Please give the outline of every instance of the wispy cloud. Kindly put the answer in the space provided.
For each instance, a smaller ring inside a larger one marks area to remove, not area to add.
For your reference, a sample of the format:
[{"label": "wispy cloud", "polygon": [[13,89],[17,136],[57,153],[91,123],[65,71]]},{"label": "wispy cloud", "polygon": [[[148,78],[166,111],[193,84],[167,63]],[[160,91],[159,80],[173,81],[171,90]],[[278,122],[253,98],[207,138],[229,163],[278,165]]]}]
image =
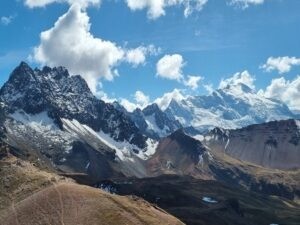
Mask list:
[{"label": "wispy cloud", "polygon": [[10,24],[15,19],[16,15],[11,15],[9,16],[2,16],[0,20],[1,20],[1,24],[6,26]]},{"label": "wispy cloud", "polygon": [[230,0],[229,3],[229,5],[231,5],[242,8],[243,9],[245,9],[252,5],[259,5],[264,3],[266,1],[264,0]]}]

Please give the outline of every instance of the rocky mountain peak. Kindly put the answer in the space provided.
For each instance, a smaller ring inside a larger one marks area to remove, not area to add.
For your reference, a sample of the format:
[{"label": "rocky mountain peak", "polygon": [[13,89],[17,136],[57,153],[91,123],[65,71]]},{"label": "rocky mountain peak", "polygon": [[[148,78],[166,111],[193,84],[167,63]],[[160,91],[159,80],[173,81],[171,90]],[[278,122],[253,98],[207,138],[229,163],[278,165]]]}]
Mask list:
[{"label": "rocky mountain peak", "polygon": [[214,135],[222,137],[226,137],[228,132],[227,131],[227,130],[217,127],[213,129],[208,132],[209,135]]},{"label": "rocky mountain peak", "polygon": [[30,68],[28,64],[24,62],[21,62],[19,66],[15,68],[11,74],[10,75],[9,80],[8,82],[21,90],[27,85],[34,80],[34,71]]},{"label": "rocky mountain peak", "polygon": [[183,129],[179,129],[177,130],[167,137],[168,138],[172,140],[177,142],[178,143],[182,146],[186,146],[184,147],[188,149],[193,149],[199,151],[203,151],[204,147],[201,142],[197,140],[186,134],[185,133]]},{"label": "rocky mountain peak", "polygon": [[19,64],[18,68],[17,66],[13,73],[22,73],[24,74],[31,73],[33,72],[32,68],[25,62],[23,61]]},{"label": "rocky mountain peak", "polygon": [[128,116],[113,107],[113,105],[106,103],[98,99],[93,95],[84,79],[80,76],[71,76],[66,68],[62,67],[45,67],[41,70],[37,69],[33,70],[23,61],[13,72],[10,78],[0,90],[0,98],[6,105],[10,114],[19,111],[23,111],[29,114],[36,114],[44,112],[60,126],[62,117],[70,120],[74,119],[81,123],[89,126],[96,131],[102,131],[109,134],[115,139],[119,141],[126,140],[135,144],[142,148],[145,147],[145,137],[139,133],[138,129]]},{"label": "rocky mountain peak", "polygon": [[152,103],[154,104],[149,105],[145,108],[142,110],[145,115],[148,115],[153,114],[159,112],[161,112],[161,110],[157,104],[156,103]]},{"label": "rocky mountain peak", "polygon": [[35,70],[37,71],[41,74],[47,74],[49,75],[54,79],[58,80],[64,77],[65,78],[69,77],[70,75],[68,71],[65,67],[55,67],[53,68],[47,66],[43,67],[42,71],[41,71],[38,69]]}]

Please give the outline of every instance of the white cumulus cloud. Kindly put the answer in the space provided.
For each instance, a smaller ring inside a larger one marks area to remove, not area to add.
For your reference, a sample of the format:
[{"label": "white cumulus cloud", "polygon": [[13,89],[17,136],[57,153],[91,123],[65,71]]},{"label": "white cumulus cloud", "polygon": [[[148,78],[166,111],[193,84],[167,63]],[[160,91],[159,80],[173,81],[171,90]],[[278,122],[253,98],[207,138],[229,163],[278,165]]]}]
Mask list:
[{"label": "white cumulus cloud", "polygon": [[127,99],[123,98],[121,98],[120,103],[128,112],[132,112],[136,109],[138,108],[142,109],[146,107],[150,102],[150,100],[149,96],[145,95],[143,92],[138,90],[138,91],[135,92],[134,97],[134,101],[136,102],[132,102]]},{"label": "white cumulus cloud", "polygon": [[270,85],[267,87],[265,91],[261,90],[260,89],[259,94],[269,98],[277,99],[283,102],[289,106],[291,110],[299,111],[300,109],[300,76],[298,76],[293,80],[291,81],[287,80],[283,77],[275,79],[272,80]]},{"label": "white cumulus cloud", "polygon": [[59,18],[52,28],[41,33],[40,38],[40,43],[34,50],[34,52],[31,58],[35,61],[43,65],[54,66],[64,66],[69,69],[71,74],[80,74],[87,82],[93,93],[96,93],[100,83],[99,82],[101,78],[112,81],[115,77],[119,75],[117,68],[118,65],[123,62],[127,62],[131,64],[135,67],[145,62],[147,56],[157,53],[159,50],[152,45],[139,47],[135,49],[126,49],[117,45],[116,43],[110,41],[95,37],[90,32],[90,19],[85,10],[81,4],[74,3],[66,13]]},{"label": "white cumulus cloud", "polygon": [[138,104],[140,108],[144,108],[145,107],[149,104],[150,100],[149,96],[147,96],[141,91],[136,91],[135,96],[135,100],[137,104]]},{"label": "white cumulus cloud", "polygon": [[199,82],[204,79],[202,78],[204,77],[198,76],[184,75],[183,70],[182,72],[184,65],[185,67],[186,63],[183,58],[182,55],[178,54],[175,54],[171,55],[166,55],[161,58],[157,63],[156,68],[156,75],[159,77],[171,80],[175,80],[180,83],[187,87],[191,88],[192,90],[196,90],[199,86]]},{"label": "white cumulus cloud", "polygon": [[126,2],[129,8],[134,11],[137,10],[141,10],[146,9],[147,11],[148,18],[152,19],[156,19],[160,17],[165,15],[165,8],[173,6],[179,5],[184,7],[184,16],[187,17],[194,11],[201,11],[204,6],[207,2],[209,0],[126,0]]},{"label": "white cumulus cloud", "polygon": [[134,49],[131,49],[126,52],[126,61],[133,65],[133,67],[137,67],[138,65],[145,64],[146,58],[149,55],[156,55],[160,54],[161,50],[160,48],[156,48],[154,45],[150,45],[148,46],[140,46]]},{"label": "white cumulus cloud", "polygon": [[82,10],[81,5],[75,4],[70,7],[69,11],[58,19],[53,28],[46,31],[42,32],[40,36],[41,42],[39,46],[35,48],[33,57],[37,62],[51,66],[57,66],[62,65],[69,69],[71,73],[80,74],[85,78],[93,92],[96,92],[98,81],[99,78],[103,77],[108,80],[112,80],[117,74],[113,72],[113,68],[124,58],[124,51],[113,42],[107,41],[94,37],[90,32],[90,27],[89,18],[86,12]]},{"label": "white cumulus cloud", "polygon": [[255,89],[255,85],[254,84],[255,79],[247,70],[245,71],[236,73],[231,77],[226,79],[222,79],[219,85],[219,88],[225,88],[229,85],[237,85],[241,83],[246,85],[252,89]]},{"label": "white cumulus cloud", "polygon": [[261,68],[268,72],[270,72],[274,70],[276,70],[281,74],[289,72],[292,68],[292,66],[295,66],[300,65],[300,58],[284,56],[285,57],[272,57],[268,58],[266,63],[265,64],[261,66]]},{"label": "white cumulus cloud", "polygon": [[182,69],[184,67],[185,63],[182,56],[178,54],[174,54],[172,55],[166,55],[161,58],[157,63],[156,67],[157,71],[157,76],[168,79],[172,80],[176,80],[179,81],[183,78]]}]

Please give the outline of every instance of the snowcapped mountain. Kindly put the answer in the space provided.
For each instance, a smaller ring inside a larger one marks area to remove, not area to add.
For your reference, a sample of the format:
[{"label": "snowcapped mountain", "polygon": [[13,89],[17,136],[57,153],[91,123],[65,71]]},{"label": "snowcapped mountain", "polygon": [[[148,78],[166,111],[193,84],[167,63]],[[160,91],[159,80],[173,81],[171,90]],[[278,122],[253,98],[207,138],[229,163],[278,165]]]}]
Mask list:
[{"label": "snowcapped mountain", "polygon": [[156,142],[144,136],[128,116],[115,108],[112,104],[108,104],[98,99],[92,94],[84,80],[79,76],[70,76],[67,70],[62,67],[53,68],[45,67],[41,70],[37,69],[33,70],[25,63],[21,63],[12,73],[9,79],[0,90],[0,98],[6,112],[5,129],[6,142],[17,150],[16,154],[34,159],[44,167],[55,168],[61,171],[86,173],[95,179],[110,177],[116,175],[125,174],[140,176],[144,174],[143,168],[139,170],[140,164],[154,153],[156,148]]},{"label": "snowcapped mountain", "polygon": [[[95,183],[103,179],[126,177],[143,177],[170,174],[191,175],[199,178],[212,179],[222,179],[226,176],[227,182],[231,183],[233,178],[228,175],[234,173],[234,180],[244,177],[254,176],[252,171],[243,171],[250,168],[243,162],[233,159],[235,150],[234,143],[244,146],[243,137],[238,138],[236,143],[231,135],[230,142],[227,147],[227,141],[208,143],[206,138],[199,141],[184,133],[185,129],[194,126],[199,129],[215,126],[236,127],[248,123],[283,117],[293,116],[285,105],[274,100],[262,98],[246,86],[238,85],[218,90],[208,96],[189,97],[180,101],[172,100],[166,110],[161,110],[157,104],[150,105],[142,110],[137,109],[133,113],[129,113],[117,103],[108,104],[94,97],[84,80],[79,76],[70,76],[67,70],[61,67],[55,68],[45,67],[41,70],[37,69],[33,70],[25,63],[21,63],[13,72],[8,80],[0,91],[0,123],[4,123],[4,137],[0,137],[12,148],[13,155],[29,161],[42,168],[46,168],[67,175],[86,175],[91,183]],[[291,135],[292,144],[289,148],[291,158],[286,158],[286,163],[290,162],[295,168],[294,159],[298,160],[298,135],[294,139]],[[229,159],[224,159],[223,155],[219,158],[218,151],[225,144],[225,148],[229,147],[233,149],[232,157],[228,154]],[[280,129],[274,131],[273,127],[268,127],[264,137],[268,138],[272,132],[278,133],[279,139],[284,138]],[[266,139],[268,146],[272,146],[272,152],[276,145],[274,141]],[[249,186],[253,183],[259,185],[254,179],[244,185]],[[267,151],[262,150],[260,154],[252,154],[258,158]],[[249,136],[255,138],[256,132],[249,132]],[[261,145],[260,138],[252,144]],[[286,142],[282,141],[278,145],[288,146]],[[148,136],[161,139],[155,141]],[[224,136],[220,128],[220,136]],[[247,158],[241,159],[252,162]],[[238,150],[244,150],[241,146]],[[254,162],[260,165],[260,161]]]},{"label": "snowcapped mountain", "polygon": [[33,70],[23,61],[13,72],[8,80],[0,90],[0,97],[6,106],[10,114],[19,111],[24,111],[25,113],[35,115],[35,114],[46,113],[60,128],[62,124],[61,117],[70,120],[74,119],[83,124],[87,125],[96,131],[102,131],[111,136],[118,141],[127,141],[141,148],[145,147],[146,138],[140,133],[138,128],[134,124],[125,114],[117,110],[110,104],[108,104],[98,99],[92,94],[84,80],[79,76],[70,76],[67,70],[63,67],[53,68],[45,67],[41,70],[37,69]]},{"label": "snowcapped mountain", "polygon": [[229,85],[222,89],[219,89],[206,96],[190,96],[180,101],[172,100],[164,112],[168,115],[169,118],[174,118],[180,122],[183,127],[193,127],[200,131],[210,129],[214,127],[229,128],[231,129],[243,127],[252,124],[261,123],[274,120],[280,120],[294,118],[295,116],[284,103],[273,99],[269,99],[261,96],[252,89],[244,84],[240,83],[235,85]]},{"label": "snowcapped mountain", "polygon": [[182,127],[179,121],[175,120],[174,118],[170,118],[166,113],[162,111],[156,103],[149,105],[143,109],[138,108],[131,112],[127,112],[126,109],[117,102],[114,102],[114,106],[121,111],[122,111],[128,115],[143,134],[154,139],[159,139],[159,138],[167,136]]}]

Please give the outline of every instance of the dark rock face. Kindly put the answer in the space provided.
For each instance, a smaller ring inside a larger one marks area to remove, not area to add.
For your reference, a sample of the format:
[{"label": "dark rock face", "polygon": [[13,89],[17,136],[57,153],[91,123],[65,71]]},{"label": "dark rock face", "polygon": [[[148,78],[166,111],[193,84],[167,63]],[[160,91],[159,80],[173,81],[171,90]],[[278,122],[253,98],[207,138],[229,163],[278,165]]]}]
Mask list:
[{"label": "dark rock face", "polygon": [[[238,187],[242,187],[252,191],[266,195],[277,196],[283,197],[287,199],[293,200],[299,197],[300,187],[294,182],[289,183],[284,181],[286,178],[281,178],[278,182],[274,181],[278,175],[274,174],[273,176],[267,177],[259,178],[252,174],[242,170],[242,169],[237,167],[227,168],[221,167],[212,163],[209,168],[214,175],[215,179],[221,182],[234,186]],[[289,178],[286,179],[289,180]]]},{"label": "dark rock face", "polygon": [[46,111],[49,117],[53,118],[58,125],[61,126],[60,118],[75,119],[81,123],[89,126],[96,131],[102,131],[111,135],[115,140],[120,141],[126,140],[131,143],[136,145],[141,148],[145,147],[145,138],[129,117],[122,112],[114,108],[114,106],[106,103],[96,98],[91,92],[85,81],[79,75],[75,76],[70,76],[67,70],[62,67],[53,68],[45,67],[41,70],[37,69],[33,70],[23,61],[12,73],[9,79],[1,89],[0,94],[1,99],[6,105],[10,114],[18,110],[22,110],[29,114],[36,114]]},{"label": "dark rock face", "polygon": [[[149,133],[151,136],[151,131],[147,131],[148,126],[145,120],[145,117],[142,110],[138,108],[137,109],[133,111],[130,115],[132,119],[138,127],[138,128],[146,133]],[[157,136],[159,135],[155,135],[154,131],[153,133],[152,131],[153,136]]]},{"label": "dark rock face", "polygon": [[155,119],[157,125],[162,131],[165,127],[165,126],[169,129],[167,133],[171,133],[175,131],[180,128],[181,128],[181,126],[179,122],[175,120],[171,120],[158,106],[155,102],[154,104],[147,106],[144,110],[143,108],[143,113],[145,116],[149,116],[153,115]]},{"label": "dark rock face", "polygon": [[131,119],[143,134],[153,139],[159,140],[161,137],[165,137],[169,135],[182,127],[179,121],[177,121],[174,117],[170,117],[164,112],[160,109],[156,103],[149,105],[145,108],[143,110],[139,108],[136,109],[132,112],[128,112],[119,102],[114,102],[113,104],[115,108],[124,113]]},{"label": "dark rock face", "polygon": [[170,135],[168,138],[178,143],[178,144],[186,149],[186,153],[192,156],[198,161],[199,160],[198,156],[204,152],[205,151],[206,151],[205,147],[203,146],[201,142],[185,134],[182,129],[180,129]]},{"label": "dark rock face", "polygon": [[4,124],[6,117],[5,107],[3,102],[0,102],[0,138],[3,138],[5,135],[5,129]]},{"label": "dark rock face", "polygon": [[142,109],[137,109],[131,113],[129,113],[130,116],[140,130],[145,134],[150,137],[155,139],[159,139],[160,137],[164,137],[172,133],[183,126],[174,118],[170,118],[167,114],[160,109],[156,103],[154,103],[141,110]]},{"label": "dark rock face", "polygon": [[300,122],[297,120],[285,120],[283,121],[276,121],[267,123],[252,125],[244,128],[233,130],[227,130],[216,128],[209,132],[206,136],[206,144],[213,149],[218,152],[226,153],[227,154],[234,158],[250,162],[265,167],[279,169],[291,169],[300,168]]}]

